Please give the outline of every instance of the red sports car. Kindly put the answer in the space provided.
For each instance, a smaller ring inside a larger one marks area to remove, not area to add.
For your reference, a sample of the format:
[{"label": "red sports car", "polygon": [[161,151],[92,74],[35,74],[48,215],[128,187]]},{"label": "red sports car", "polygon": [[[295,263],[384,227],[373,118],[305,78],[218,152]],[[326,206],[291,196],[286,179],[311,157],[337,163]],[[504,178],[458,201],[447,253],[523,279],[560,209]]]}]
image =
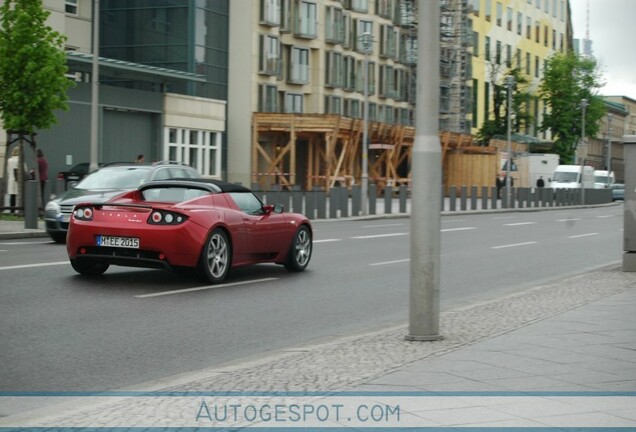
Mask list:
[{"label": "red sports car", "polygon": [[110,265],[171,269],[199,268],[211,283],[218,283],[224,280],[231,268],[252,264],[270,262],[284,265],[290,271],[303,271],[309,263],[312,252],[312,226],[304,215],[284,212],[283,205],[265,205],[253,192],[242,186],[213,180],[189,179],[149,182],[132,191],[120,195],[104,203],[84,203],[75,205],[70,221],[67,242],[67,250],[72,267],[79,273],[89,275],[102,275]]}]

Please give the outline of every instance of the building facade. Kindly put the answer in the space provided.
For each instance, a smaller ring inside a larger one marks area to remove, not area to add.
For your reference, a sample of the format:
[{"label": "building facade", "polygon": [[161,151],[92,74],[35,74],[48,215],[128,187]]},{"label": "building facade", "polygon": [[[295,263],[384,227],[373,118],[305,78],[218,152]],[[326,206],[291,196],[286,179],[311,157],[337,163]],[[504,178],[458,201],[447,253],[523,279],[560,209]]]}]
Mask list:
[{"label": "building facade", "polygon": [[[98,111],[99,123],[98,162],[133,161],[137,154],[144,154],[147,161],[174,160],[193,166],[206,176],[222,179],[226,127],[228,6],[227,0],[134,1],[130,2],[101,0],[99,15],[99,94]],[[57,113],[58,124],[49,130],[38,131],[37,144],[44,152],[49,162],[49,177],[54,178],[56,172],[66,170],[74,164],[90,161],[90,118],[92,95],[93,32],[94,2],[90,0],[43,0],[44,7],[50,14],[47,23],[55,30],[67,36],[66,44],[68,77],[77,83],[69,92],[69,111]]]}]

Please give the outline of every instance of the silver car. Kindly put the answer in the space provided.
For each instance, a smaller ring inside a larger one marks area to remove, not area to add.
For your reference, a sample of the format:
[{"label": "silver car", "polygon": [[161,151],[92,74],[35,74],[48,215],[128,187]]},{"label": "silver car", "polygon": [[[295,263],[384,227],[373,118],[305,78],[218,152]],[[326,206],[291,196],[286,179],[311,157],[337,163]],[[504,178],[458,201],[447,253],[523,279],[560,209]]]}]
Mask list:
[{"label": "silver car", "polygon": [[71,214],[75,205],[81,202],[89,201],[94,202],[104,202],[115,196],[127,191],[137,189],[141,184],[155,180],[163,180],[179,178],[200,178],[201,176],[194,168],[181,164],[170,162],[159,162],[151,165],[143,165],[131,163],[124,163],[106,166],[88,175],[76,185],[47,203],[45,207],[45,224],[47,233],[55,242],[62,243],[66,242],[66,235]]}]

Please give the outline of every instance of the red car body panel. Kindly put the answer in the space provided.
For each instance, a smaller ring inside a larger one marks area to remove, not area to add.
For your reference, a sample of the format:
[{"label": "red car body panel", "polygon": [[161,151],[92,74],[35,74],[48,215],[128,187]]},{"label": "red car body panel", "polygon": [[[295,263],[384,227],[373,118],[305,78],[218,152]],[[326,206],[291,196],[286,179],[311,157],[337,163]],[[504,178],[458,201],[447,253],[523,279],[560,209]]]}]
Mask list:
[{"label": "red car body panel", "polygon": [[[202,251],[210,232],[218,227],[225,230],[231,243],[232,254],[231,267],[235,267],[264,262],[284,263],[288,256],[291,245],[298,227],[304,224],[312,229],[306,216],[294,213],[276,213],[272,211],[261,215],[254,215],[243,212],[227,193],[211,194],[174,204],[163,202],[145,201],[141,192],[136,190],[118,196],[103,204],[81,203],[74,208],[89,207],[93,208],[92,221],[82,220],[72,215],[67,238],[67,252],[71,260],[88,256],[106,260],[111,264],[145,267],[198,267]],[[97,246],[97,236],[133,237],[139,239],[139,249],[119,249]],[[153,210],[163,210],[186,216],[187,220],[177,225],[157,225],[147,222]],[[109,251],[116,252],[123,256],[108,256]]]}]

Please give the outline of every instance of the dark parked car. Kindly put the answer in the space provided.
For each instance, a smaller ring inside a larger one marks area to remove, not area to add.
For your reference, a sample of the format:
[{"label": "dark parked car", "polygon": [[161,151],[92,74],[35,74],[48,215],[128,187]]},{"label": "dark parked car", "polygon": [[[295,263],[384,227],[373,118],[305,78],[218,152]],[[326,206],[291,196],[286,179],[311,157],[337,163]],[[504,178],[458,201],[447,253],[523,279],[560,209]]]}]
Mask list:
[{"label": "dark parked car", "polygon": [[143,165],[132,163],[125,163],[109,164],[88,175],[77,184],[47,203],[45,210],[45,219],[46,231],[55,242],[65,243],[69,222],[74,206],[80,202],[104,202],[123,192],[136,189],[142,184],[154,180],[164,180],[178,178],[200,178],[200,174],[193,168],[182,164],[167,162],[159,162],[152,165]]},{"label": "dark parked car", "polygon": [[611,187],[612,193],[612,197],[613,201],[620,200],[624,200],[625,185],[621,183],[614,183]]}]

